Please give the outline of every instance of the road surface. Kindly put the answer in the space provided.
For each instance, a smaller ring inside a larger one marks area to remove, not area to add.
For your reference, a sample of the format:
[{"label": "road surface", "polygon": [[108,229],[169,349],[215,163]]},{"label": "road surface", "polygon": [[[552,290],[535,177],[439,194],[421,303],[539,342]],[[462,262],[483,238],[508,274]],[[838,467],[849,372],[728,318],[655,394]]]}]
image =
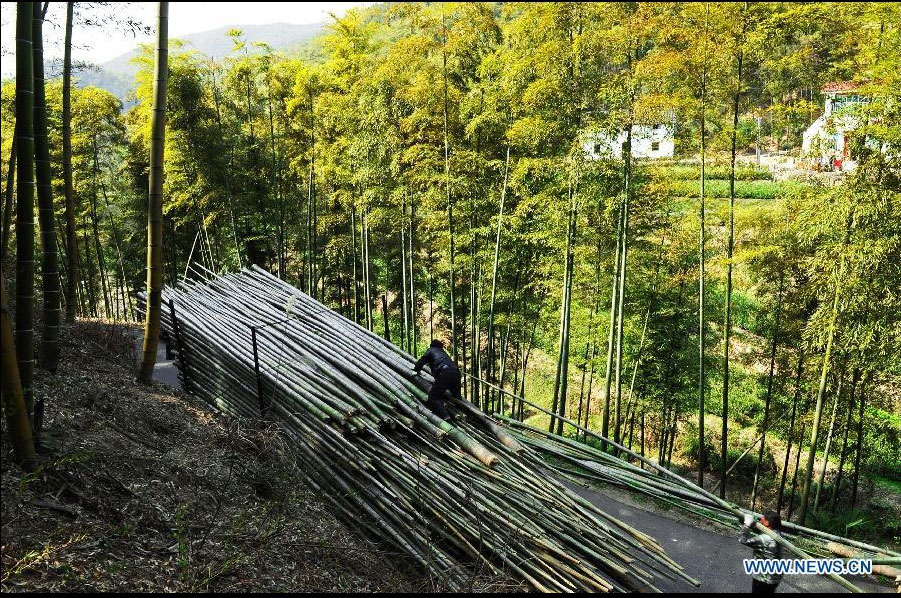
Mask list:
[{"label": "road surface", "polygon": [[[692,518],[677,511],[668,512],[664,515],[656,514],[592,488],[585,488],[567,481],[566,485],[606,512],[656,539],[671,558],[680,564],[688,575],[700,581],[701,585],[698,589],[681,580],[659,579],[655,585],[666,592],[708,592],[717,593],[750,592],[751,580],[744,574],[742,560],[752,557],[752,550],[738,542],[738,533],[730,535],[698,527]],[[777,591],[781,593],[796,593],[845,592],[843,588],[828,578],[820,576],[794,576],[785,576]],[[877,583],[870,576],[847,578],[856,585],[867,592],[891,592],[891,588]]]}]

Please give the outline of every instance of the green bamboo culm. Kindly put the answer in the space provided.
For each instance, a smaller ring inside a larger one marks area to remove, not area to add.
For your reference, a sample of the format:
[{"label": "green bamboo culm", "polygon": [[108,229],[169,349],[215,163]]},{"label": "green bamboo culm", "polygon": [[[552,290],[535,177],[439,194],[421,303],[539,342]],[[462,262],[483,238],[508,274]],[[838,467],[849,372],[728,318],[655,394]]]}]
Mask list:
[{"label": "green bamboo culm", "polygon": [[18,128],[16,141],[18,158],[17,168],[16,245],[16,296],[15,341],[18,366],[25,405],[30,418],[33,411],[33,397],[34,337],[33,333],[34,299],[34,140],[33,119],[34,115],[32,34],[33,2],[18,2],[17,7],[16,34],[16,117]]},{"label": "green bamboo culm", "polygon": [[833,302],[822,364],[816,404],[811,432],[811,440],[808,452],[803,482],[801,500],[798,516],[798,523],[804,525],[807,514],[817,446],[819,438],[819,430],[822,416],[827,377],[829,372],[831,353],[832,355],[837,320],[839,315],[843,281],[845,269],[847,247],[849,243],[854,219],[853,206],[847,217],[845,237],[841,247],[841,256],[835,280],[835,288]]},{"label": "green bamboo culm", "polygon": [[442,11],[442,29],[443,35],[442,58],[443,94],[444,170],[449,238],[449,263],[450,267],[449,280],[450,321],[451,325],[450,334],[451,351],[454,361],[458,361],[458,350],[456,320],[455,282],[455,249],[453,211],[453,202],[451,188],[451,178],[449,152],[448,80],[447,51],[448,31],[444,13]]},{"label": "green bamboo culm", "polygon": [[[731,134],[731,154],[729,188],[729,231],[727,255],[727,282],[723,347],[722,425],[721,442],[721,475],[720,498],[726,498],[726,476],[728,456],[729,388],[729,355],[732,324],[732,305],[735,208],[735,170],[737,147],[737,131],[742,87],[743,47],[747,24],[747,1],[742,12],[742,32],[738,42],[736,87],[733,97],[733,124]],[[770,399],[768,394],[767,407]]]},{"label": "green bamboo culm", "polygon": [[704,488],[704,468],[706,464],[705,424],[705,398],[706,382],[705,359],[705,336],[706,332],[705,313],[705,254],[706,246],[705,225],[706,163],[706,93],[707,71],[707,39],[709,23],[709,2],[705,6],[704,47],[704,54],[700,96],[701,108],[700,121],[701,119],[700,160],[701,169],[699,217],[700,221],[699,238],[699,327],[699,367],[698,390],[699,395],[698,418],[698,444],[699,448],[698,465],[698,486]]},{"label": "green bamboo culm", "polygon": [[143,354],[138,380],[144,383],[150,383],[155,366],[160,328],[162,279],[162,213],[164,178],[164,158],[166,111],[166,91],[168,75],[167,45],[168,35],[168,2],[159,2],[157,31],[158,34],[154,78],[153,110],[151,135],[148,215],[147,296],[144,337],[142,350]]},{"label": "green bamboo culm", "polygon": [[67,276],[65,321],[70,323],[75,321],[77,298],[77,291],[80,279],[79,252],[75,219],[74,186],[73,180],[71,130],[71,74],[72,68],[71,55],[74,3],[68,1],[67,10],[64,50],[62,102],[62,136],[65,203]]},{"label": "green bamboo culm", "polygon": [[15,125],[13,135],[10,154],[8,164],[4,197],[2,223],[2,239],[0,239],[0,262],[5,262],[8,251],[8,242],[10,235],[11,228],[12,202],[14,192],[16,160],[17,154],[17,135],[18,125]]},{"label": "green bamboo culm", "polygon": [[[615,336],[617,325],[617,306],[618,292],[621,251],[621,247],[623,240],[623,213],[624,203],[621,203],[617,213],[617,240],[614,255],[614,267],[611,294],[610,321],[608,331],[608,342],[604,382],[601,399],[603,403],[602,434],[605,438],[609,436],[610,406],[610,396],[613,366],[613,359],[615,343]],[[606,451],[606,443],[604,447]]]},{"label": "green bamboo culm", "polygon": [[[45,92],[42,37],[43,19],[40,2],[33,4],[32,41],[34,88],[34,137],[37,199],[42,253],[43,324],[38,362],[46,371],[56,372],[59,355],[59,332],[61,316],[61,293],[57,259],[57,242],[55,228],[55,219],[51,180],[50,159]],[[35,421],[35,434],[39,434],[40,416]]]},{"label": "green bamboo culm", "polygon": [[11,439],[16,460],[29,472],[34,468],[35,452],[31,426],[28,417],[19,372],[14,344],[5,286],[5,278],[0,269],[0,321],[0,365],[2,376],[2,406],[7,422],[7,430]]}]

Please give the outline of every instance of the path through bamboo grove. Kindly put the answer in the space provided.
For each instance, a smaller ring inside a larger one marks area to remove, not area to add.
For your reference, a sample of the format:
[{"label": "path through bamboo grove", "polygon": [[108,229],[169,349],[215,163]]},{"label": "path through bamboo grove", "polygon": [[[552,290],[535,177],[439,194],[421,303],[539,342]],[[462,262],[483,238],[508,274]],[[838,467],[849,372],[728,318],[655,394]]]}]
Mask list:
[{"label": "path through bamboo grove", "polygon": [[459,402],[453,406],[454,425],[438,420],[424,405],[431,377],[412,375],[414,358],[268,273],[255,267],[240,273],[216,277],[211,274],[164,291],[163,325],[178,345],[184,387],[229,415],[277,420],[305,463],[299,472],[313,488],[332,501],[342,517],[415,559],[448,589],[467,589],[477,577],[508,576],[540,591],[656,591],[655,580],[680,578],[697,586],[652,538],[607,514],[562,485],[535,453],[475,408]]}]

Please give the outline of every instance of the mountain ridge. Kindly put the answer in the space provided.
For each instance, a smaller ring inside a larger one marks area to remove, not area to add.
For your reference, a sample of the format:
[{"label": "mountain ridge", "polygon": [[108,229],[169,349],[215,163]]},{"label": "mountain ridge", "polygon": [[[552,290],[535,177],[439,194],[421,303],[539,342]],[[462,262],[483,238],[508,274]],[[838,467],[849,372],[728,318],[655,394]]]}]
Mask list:
[{"label": "mountain ridge", "polygon": [[[234,51],[233,41],[227,34],[230,30],[237,29],[241,30],[243,39],[247,44],[248,52],[255,53],[263,50],[254,43],[263,43],[275,50],[293,50],[298,49],[320,35],[325,30],[325,23],[294,24],[277,22],[259,25],[238,24],[221,27],[177,37],[170,37],[170,40],[178,40],[184,43],[183,49],[193,49],[214,59],[220,59],[229,55]],[[111,92],[123,102],[127,101],[134,84],[134,80],[138,67],[133,61],[141,52],[140,45],[130,51],[102,63],[94,65],[75,74],[77,85],[98,87]]]}]

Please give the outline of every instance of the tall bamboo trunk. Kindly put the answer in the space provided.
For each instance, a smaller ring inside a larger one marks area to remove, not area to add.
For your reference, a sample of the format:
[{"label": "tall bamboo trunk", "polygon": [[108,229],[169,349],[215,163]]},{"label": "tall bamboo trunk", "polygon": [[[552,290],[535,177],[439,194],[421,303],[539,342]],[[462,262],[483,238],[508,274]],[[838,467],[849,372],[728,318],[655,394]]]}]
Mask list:
[{"label": "tall bamboo trunk", "polygon": [[[797,407],[801,392],[801,379],[803,371],[803,364],[804,356],[803,352],[799,352],[798,362],[795,380],[795,392],[793,398],[790,418],[789,431],[787,437],[787,445],[777,498],[777,503],[776,511],[781,514],[784,496],[784,492],[789,462],[790,458],[796,418]],[[797,450],[800,452],[800,445]]]},{"label": "tall bamboo trunk", "polygon": [[383,292],[382,297],[382,311],[384,327],[384,337],[386,341],[391,342],[389,322],[388,313],[388,309],[387,294]]},{"label": "tall bamboo trunk", "polygon": [[369,239],[368,209],[364,208],[362,216],[362,240],[363,262],[364,290],[364,301],[366,313],[366,321],[367,327],[371,332],[373,329],[372,306],[372,294],[370,272]]},{"label": "tall bamboo trunk", "polygon": [[6,279],[0,267],[0,372],[2,372],[2,406],[7,422],[7,432],[11,439],[16,459],[28,472],[33,469],[35,457],[35,449],[18,367],[6,292]]},{"label": "tall bamboo trunk", "polygon": [[402,323],[401,348],[408,353],[412,352],[409,333],[410,325],[408,307],[407,287],[406,248],[406,237],[405,233],[406,223],[406,200],[402,205],[402,211],[400,237],[400,257],[401,279],[402,319]]},{"label": "tall bamboo trunk", "polygon": [[[428,287],[429,313],[429,336],[431,339],[435,339],[434,332],[434,312],[433,289],[433,282],[431,274],[431,269],[427,269],[428,279],[427,283]],[[431,251],[429,254],[429,263],[432,263],[431,256]]]},{"label": "tall bamboo trunk", "polygon": [[[641,412],[640,427],[640,454],[642,458],[645,458],[645,419],[646,413],[643,407]],[[645,465],[643,461],[640,464],[641,468],[644,469]]]},{"label": "tall bamboo trunk", "polygon": [[[489,301],[489,314],[487,327],[488,341],[488,362],[490,370],[493,374],[496,359],[494,329],[494,316],[496,296],[498,266],[500,249],[506,191],[508,182],[510,149],[510,144],[508,143],[506,153],[503,182],[499,206],[492,272],[491,293]],[[492,378],[492,382],[497,383],[496,379]]]},{"label": "tall bamboo trunk", "polygon": [[638,369],[641,364],[642,355],[646,337],[650,314],[651,314],[652,306],[649,301],[649,305],[645,316],[638,350],[633,368],[633,372],[630,383],[629,389],[627,409],[628,411],[628,405],[633,405],[633,398]]},{"label": "tall bamboo trunk", "polygon": [[448,116],[448,86],[447,63],[447,30],[445,18],[442,13],[443,44],[442,49],[443,71],[443,122],[445,181],[448,216],[449,244],[449,253],[450,271],[449,276],[452,354],[454,361],[458,360],[455,289],[456,284],[455,267],[455,246],[453,212],[453,205],[450,180]]},{"label": "tall bamboo trunk", "polygon": [[310,165],[308,179],[307,227],[307,294],[315,297],[315,283],[316,269],[315,265],[316,237],[316,212],[314,182],[315,178],[315,134],[313,126],[314,112],[314,106],[312,93],[310,93],[309,102],[309,107],[311,119],[310,142]]},{"label": "tall bamboo trunk", "polygon": [[477,259],[477,237],[474,231],[475,227],[475,210],[471,207],[470,232],[470,338],[471,355],[470,372],[474,372],[474,375],[469,377],[468,381],[470,401],[477,407],[481,407],[479,382],[475,378],[480,378],[482,357],[479,339],[479,303],[481,299],[479,291],[480,275],[480,265]]},{"label": "tall bamboo trunk", "polygon": [[847,443],[852,419],[855,397],[855,393],[860,377],[860,370],[855,367],[852,377],[852,385],[848,404],[846,422],[845,422],[842,445],[836,479],[831,500],[831,513],[835,513],[842,480],[847,451]]},{"label": "tall bamboo trunk", "polygon": [[16,244],[16,312],[15,343],[18,366],[24,400],[29,417],[33,417],[33,394],[34,340],[33,326],[34,322],[34,207],[35,190],[34,169],[34,115],[32,29],[34,10],[32,2],[17,2],[16,29],[16,121],[19,127],[16,139],[18,156],[17,171]]},{"label": "tall bamboo trunk", "polygon": [[[504,388],[509,343],[512,326],[512,318],[519,300],[520,283],[522,275],[522,269],[517,266],[512,293],[511,303],[508,307],[506,316],[507,324],[506,324],[499,357],[500,361],[500,371],[497,384],[500,389]],[[500,406],[500,413],[504,414],[505,395],[499,392]],[[518,254],[515,260],[519,263]]]},{"label": "tall bamboo trunk", "polygon": [[[600,278],[600,244],[598,243],[597,251],[596,274],[595,284],[591,304],[591,310],[589,315],[588,338],[586,341],[583,356],[583,364],[579,395],[579,401],[576,422],[581,424],[582,420],[583,406],[586,379],[589,368],[589,356],[593,353],[594,337],[594,320],[599,304]],[[514,384],[514,391],[516,387]]]},{"label": "tall bamboo trunk", "polygon": [[625,143],[623,147],[624,169],[624,195],[622,241],[621,246],[620,279],[618,287],[616,358],[616,395],[614,441],[621,444],[621,426],[623,351],[624,321],[624,307],[625,303],[628,245],[629,212],[631,197],[631,162],[632,120],[630,116]]},{"label": "tall bamboo trunk", "polygon": [[8,252],[8,244],[10,235],[13,209],[12,202],[15,191],[15,173],[17,160],[18,132],[19,127],[18,122],[15,123],[13,135],[6,179],[2,220],[2,239],[0,239],[0,263],[5,263]]},{"label": "tall bamboo trunk", "polygon": [[88,297],[89,308],[87,313],[94,317],[99,317],[98,306],[94,284],[93,262],[90,258],[91,253],[88,235],[87,214],[83,214],[82,221],[83,242],[82,263],[82,270],[85,274],[86,293]]},{"label": "tall bamboo trunk", "polygon": [[63,172],[65,195],[65,212],[67,247],[67,276],[65,321],[74,322],[76,312],[76,296],[80,279],[77,235],[75,219],[75,205],[72,160],[71,103],[71,83],[72,63],[71,56],[74,2],[67,2],[67,12],[65,30],[62,101],[62,118]]},{"label": "tall bamboo trunk", "polygon": [[835,393],[827,436],[823,459],[823,465],[818,479],[813,508],[815,511],[819,509],[819,504],[822,488],[824,484],[829,462],[829,458],[835,425],[838,407],[841,397],[846,373],[843,367],[838,387]]},{"label": "tall bamboo trunk", "polygon": [[800,459],[803,448],[803,444],[806,430],[806,421],[802,425],[798,440],[798,447],[796,452],[794,468],[791,483],[791,487],[788,510],[788,519],[791,520],[795,506],[795,501],[797,486],[797,479],[800,468]]},{"label": "tall bamboo trunk", "polygon": [[[593,394],[594,370],[595,362],[597,354],[597,335],[596,331],[592,331],[591,351],[589,361],[588,385],[585,404],[583,428],[589,429],[589,418],[591,405],[591,401]],[[587,433],[583,432],[583,441]]]},{"label": "tall bamboo trunk", "polygon": [[851,508],[853,510],[857,503],[858,486],[860,469],[860,465],[864,436],[863,437],[865,406],[865,401],[864,388],[869,378],[865,376],[861,385],[860,398],[858,406],[857,443],[856,450],[854,472],[852,479]]},{"label": "tall bamboo trunk", "polygon": [[[134,308],[131,302],[132,293],[128,283],[128,278],[125,269],[125,264],[121,248],[120,236],[115,221],[114,221],[110,203],[104,185],[101,180],[100,186],[103,196],[107,214],[110,225],[115,248],[117,253],[117,259],[121,278],[122,288],[123,312],[134,321],[135,317]],[[95,168],[97,167],[95,161]]]},{"label": "tall bamboo trunk", "polygon": [[705,164],[706,136],[706,88],[707,66],[707,37],[709,22],[709,2],[705,6],[704,47],[704,57],[701,87],[701,128],[700,151],[701,174],[700,189],[699,270],[699,373],[698,390],[699,396],[698,419],[698,444],[699,448],[698,477],[698,485],[703,489],[704,471],[706,460],[705,429],[704,425],[706,380],[705,363],[705,337],[706,333],[705,310],[705,206],[706,180]]},{"label": "tall bamboo trunk", "polygon": [[[522,367],[522,375],[520,381],[519,397],[525,398],[525,393],[527,368],[532,349],[534,344],[537,327],[541,314],[541,310],[544,298],[542,297],[539,302],[533,322],[532,330],[524,355]],[[518,420],[523,421],[523,401],[519,401]]]},{"label": "tall bamboo trunk", "polygon": [[97,212],[97,194],[99,173],[97,166],[97,156],[96,139],[94,145],[94,176],[90,207],[90,213],[94,238],[95,249],[98,262],[98,270],[100,275],[101,287],[103,293],[105,313],[105,317],[109,318],[112,310],[112,298],[105,261],[103,246],[101,242]]},{"label": "tall bamboo trunk", "polygon": [[[755,509],[761,464],[765,455],[766,435],[769,428],[769,417],[773,386],[775,362],[778,346],[778,339],[781,311],[782,293],[784,281],[784,275],[780,274],[780,279],[774,327],[771,344],[769,371],[765,404],[764,416],[762,424],[762,436],[755,471],[751,497],[751,510]],[[722,486],[726,485],[726,470],[722,474]],[[724,399],[729,390],[724,386]]]},{"label": "tall bamboo trunk", "polygon": [[667,452],[667,468],[672,468],[672,457],[679,418],[679,406],[677,403],[674,407],[673,416],[669,433],[669,437],[670,439]]},{"label": "tall bamboo trunk", "polygon": [[272,185],[271,193],[275,194],[274,201],[279,207],[279,219],[277,229],[277,270],[279,278],[285,279],[286,275],[285,252],[285,212],[283,198],[280,192],[278,165],[278,158],[276,148],[276,143],[272,103],[271,90],[267,90],[267,102],[269,118]]},{"label": "tall bamboo trunk", "polygon": [[164,160],[166,113],[166,88],[168,76],[168,2],[160,2],[158,7],[157,30],[157,46],[154,73],[153,114],[151,137],[148,215],[147,290],[147,301],[144,337],[142,350],[143,356],[138,378],[140,382],[149,384],[152,378],[156,358],[160,328],[163,259],[162,258],[162,238],[163,234],[162,209],[164,197]]},{"label": "tall bamboo trunk", "polygon": [[[231,172],[233,165],[233,149],[231,140],[226,141],[228,150],[228,164],[224,173],[226,197],[229,211],[230,220],[232,235],[235,247],[237,265],[239,269],[243,267],[240,246],[238,238],[231,184]],[[220,135],[224,141],[226,140],[224,127],[221,114],[219,91],[215,76],[215,69],[211,69],[211,73],[213,89],[213,98],[216,112],[217,124]]]},{"label": "tall bamboo trunk", "polygon": [[411,191],[410,212],[410,227],[408,241],[408,252],[410,280],[410,298],[412,338],[412,354],[418,354],[418,319],[415,286],[414,253],[415,210],[414,209],[413,196]]},{"label": "tall bamboo trunk", "polygon": [[823,359],[815,412],[811,433],[811,438],[805,472],[798,521],[802,526],[805,522],[816,454],[816,448],[819,438],[819,429],[821,421],[825,391],[839,310],[839,305],[845,267],[845,251],[850,239],[853,219],[853,207],[849,212],[847,220],[845,238],[841,248],[842,253],[836,279],[834,297],[827,337],[825,353]]},{"label": "tall bamboo trunk", "polygon": [[[721,475],[720,498],[725,499],[727,479],[729,399],[729,359],[731,328],[732,324],[731,316],[733,275],[734,230],[735,181],[735,171],[737,140],[737,132],[742,83],[743,45],[747,22],[744,18],[737,56],[737,75],[736,88],[733,100],[733,124],[731,135],[730,185],[729,206],[729,231],[727,255],[727,285],[723,348],[722,428],[721,437]],[[756,497],[757,479],[760,461],[758,460],[752,496],[752,506]],[[744,6],[743,15],[747,14],[747,1]],[[761,457],[765,441],[765,435],[761,445]],[[770,392],[768,390],[767,403],[768,408]],[[770,377],[770,387],[772,380],[772,371]],[[764,431],[767,424],[765,420]]]},{"label": "tall bamboo trunk", "polygon": [[[673,380],[675,373],[675,360],[669,360],[665,367],[664,382],[664,387],[668,393],[664,396],[661,412],[662,428],[661,435],[662,441],[658,451],[659,455],[659,462],[664,464],[667,453],[667,444],[671,445],[673,439],[669,438],[669,424],[670,412],[672,412],[674,423],[676,420],[676,401],[672,398],[676,395],[673,386]],[[685,278],[679,275],[679,291],[677,297],[676,307],[672,318],[677,319],[681,310],[683,305],[685,286]],[[673,426],[674,433],[677,427]]]},{"label": "tall bamboo trunk", "polygon": [[359,278],[357,266],[357,237],[356,232],[357,226],[355,198],[353,198],[351,208],[351,226],[352,248],[353,291],[353,306],[354,322],[359,324],[361,316],[360,311],[359,286]]},{"label": "tall bamboo trunk", "polygon": [[570,178],[568,204],[567,240],[564,267],[564,289],[561,307],[560,347],[555,381],[552,411],[560,416],[558,420],[551,416],[549,431],[553,432],[556,427],[557,434],[562,434],[563,419],[566,415],[566,408],[569,372],[569,356],[572,289],[573,248],[576,215],[575,200]]},{"label": "tall bamboo trunk", "polygon": [[[698,444],[699,448],[698,465],[698,486],[703,487],[704,470],[707,461],[705,439],[705,396],[706,384],[705,361],[705,343],[706,329],[704,312],[705,308],[705,259],[704,255],[705,240],[704,195],[705,191],[703,158],[702,157],[701,178],[700,240],[699,301],[699,377],[698,386],[699,400],[698,423]],[[702,124],[702,139],[704,133]]]},{"label": "tall bamboo trunk", "polygon": [[[613,368],[613,363],[617,323],[617,308],[620,262],[623,227],[623,205],[621,204],[617,213],[617,239],[615,251],[613,281],[611,291],[611,298],[610,315],[604,384],[601,398],[603,405],[602,430],[602,437],[609,438],[610,404],[610,396]],[[606,450],[606,444],[602,443],[602,447]]]}]

